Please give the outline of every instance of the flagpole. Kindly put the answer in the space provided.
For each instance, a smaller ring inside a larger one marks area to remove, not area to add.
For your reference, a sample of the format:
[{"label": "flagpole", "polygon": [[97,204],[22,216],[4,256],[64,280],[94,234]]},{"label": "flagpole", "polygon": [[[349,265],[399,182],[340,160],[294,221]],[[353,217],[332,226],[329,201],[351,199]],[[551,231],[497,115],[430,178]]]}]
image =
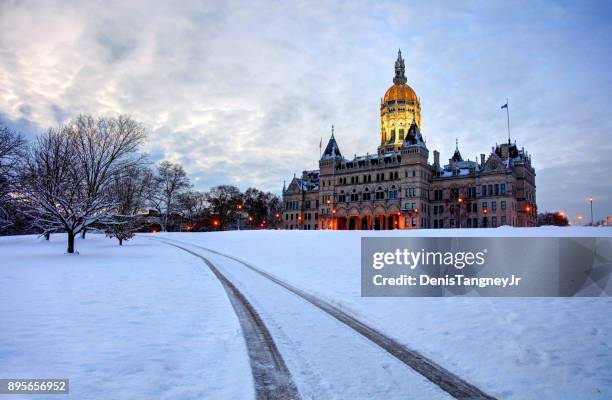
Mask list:
[{"label": "flagpole", "polygon": [[507,118],[508,136],[508,143],[510,144],[511,139],[510,138],[510,131],[509,114],[509,108],[508,97],[507,99],[506,106],[507,114]]}]

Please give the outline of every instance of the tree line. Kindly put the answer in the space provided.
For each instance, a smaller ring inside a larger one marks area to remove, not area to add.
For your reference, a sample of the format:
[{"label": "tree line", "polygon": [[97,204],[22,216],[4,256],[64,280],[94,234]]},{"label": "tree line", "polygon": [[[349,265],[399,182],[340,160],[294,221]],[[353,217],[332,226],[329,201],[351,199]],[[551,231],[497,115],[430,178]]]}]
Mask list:
[{"label": "tree line", "polygon": [[281,201],[276,195],[252,187],[243,192],[231,185],[216,186],[205,192],[195,190],[181,164],[163,161],[155,166],[141,151],[146,139],[146,132],[142,124],[125,115],[109,118],[98,118],[88,115],[80,115],[67,123],[49,129],[29,144],[19,133],[0,124],[0,234],[39,233],[47,238],[54,233],[65,233],[67,237],[67,253],[75,253],[75,238],[80,235],[83,239],[88,231],[101,231],[118,240],[120,245],[139,231],[194,231],[265,228],[275,228],[280,222]]}]

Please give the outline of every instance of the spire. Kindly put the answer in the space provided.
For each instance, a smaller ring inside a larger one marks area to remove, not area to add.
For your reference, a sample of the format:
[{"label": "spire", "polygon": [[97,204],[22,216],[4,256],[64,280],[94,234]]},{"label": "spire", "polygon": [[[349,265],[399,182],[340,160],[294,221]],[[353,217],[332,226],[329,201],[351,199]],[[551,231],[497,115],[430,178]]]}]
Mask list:
[{"label": "spire", "polygon": [[460,161],[464,161],[463,160],[458,147],[458,138],[456,138],[456,148],[452,157],[452,160],[456,162]]},{"label": "spire", "polygon": [[401,50],[398,49],[398,57],[395,63],[395,76],[393,80],[394,85],[395,84],[406,84],[407,80],[405,76],[405,68],[404,59],[403,59],[401,54]]},{"label": "spire", "polygon": [[331,136],[321,158],[322,159],[329,159],[342,158],[339,148],[334,136],[334,127],[332,124],[332,129]]}]

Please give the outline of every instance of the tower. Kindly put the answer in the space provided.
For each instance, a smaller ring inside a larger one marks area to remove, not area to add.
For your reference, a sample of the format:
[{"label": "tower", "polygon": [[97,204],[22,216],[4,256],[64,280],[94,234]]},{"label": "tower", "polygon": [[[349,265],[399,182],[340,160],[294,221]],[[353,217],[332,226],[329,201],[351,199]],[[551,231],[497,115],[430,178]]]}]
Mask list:
[{"label": "tower", "polygon": [[399,149],[402,145],[409,129],[414,120],[420,129],[421,123],[421,113],[420,102],[415,92],[407,83],[407,79],[405,75],[405,64],[400,49],[395,64],[395,75],[393,79],[393,84],[386,92],[381,102],[380,113],[380,136],[381,138],[379,150],[382,152]]}]

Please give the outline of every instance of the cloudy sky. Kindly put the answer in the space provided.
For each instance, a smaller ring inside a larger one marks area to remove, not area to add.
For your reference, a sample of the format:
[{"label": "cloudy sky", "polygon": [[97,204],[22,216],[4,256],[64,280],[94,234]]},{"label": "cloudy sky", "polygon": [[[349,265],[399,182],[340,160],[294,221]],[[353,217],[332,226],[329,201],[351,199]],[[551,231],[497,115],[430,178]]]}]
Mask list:
[{"label": "cloudy sky", "polygon": [[333,123],[344,156],[375,152],[379,139],[379,101],[392,81],[397,48],[403,49],[408,81],[422,99],[424,131],[430,150],[439,149],[443,161],[451,156],[457,137],[463,156],[472,160],[506,138],[506,114],[499,108],[509,97],[512,137],[532,155],[537,174],[539,210],[565,210],[571,217],[588,216],[587,196],[594,195],[596,218],[612,214],[612,22],[612,1],[540,2],[487,1],[339,2],[178,1],[174,2],[104,1],[93,2],[0,0],[0,120],[31,137],[78,114],[115,115],[124,112],[143,122],[150,132],[146,150],[154,161],[166,159],[184,164],[196,187],[204,190],[215,184],[232,183],[244,189],[251,185],[278,192],[294,172],[316,168],[321,136],[326,143]]}]

